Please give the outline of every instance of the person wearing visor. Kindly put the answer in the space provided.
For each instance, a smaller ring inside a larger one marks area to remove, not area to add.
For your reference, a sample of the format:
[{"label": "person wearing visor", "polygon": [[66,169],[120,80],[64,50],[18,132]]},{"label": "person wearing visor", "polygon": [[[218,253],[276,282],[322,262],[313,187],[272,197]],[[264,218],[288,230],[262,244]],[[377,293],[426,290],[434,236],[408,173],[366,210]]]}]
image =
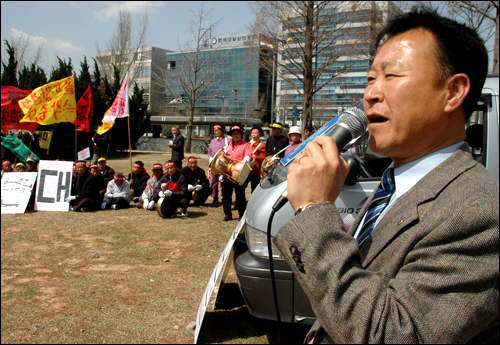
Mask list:
[{"label": "person wearing visor", "polygon": [[207,178],[204,170],[198,166],[198,162],[196,157],[192,156],[188,158],[187,166],[180,170],[185,176],[188,183],[188,192],[189,198],[194,200],[193,206],[198,206],[203,205],[212,192],[212,189],[209,185],[210,183]]},{"label": "person wearing visor", "polygon": [[154,194],[153,199],[157,204],[160,198],[165,198],[163,202],[167,202],[170,204],[169,213],[165,214],[165,218],[169,218],[173,216],[178,206],[181,207],[183,218],[188,216],[187,208],[189,204],[190,200],[188,196],[188,184],[184,175],[179,171],[175,162],[171,160],[165,163],[166,172],[160,179],[155,189],[155,196]]},{"label": "person wearing visor", "polygon": [[18,172],[26,172],[26,165],[24,163],[20,162],[15,165],[15,171]]},{"label": "person wearing visor", "polygon": [[266,150],[268,156],[277,154],[279,152],[278,157],[282,158],[285,154],[284,150],[288,145],[288,139],[282,135],[283,125],[278,122],[270,126],[271,130],[271,134],[268,139],[266,143]]},{"label": "person wearing visor", "polygon": [[[225,157],[229,158],[234,163],[240,163],[238,162],[249,163],[255,160],[255,157],[253,153],[252,147],[249,143],[242,140],[244,132],[243,127],[237,125],[232,127],[229,134],[232,138],[232,140],[225,150]],[[245,183],[241,186],[229,179],[225,179],[225,184],[223,198],[223,206],[225,217],[222,221],[227,221],[232,220],[231,206],[232,194],[234,189],[236,196],[236,200],[239,217],[242,217],[246,209],[245,188]]]},{"label": "person wearing visor", "polygon": [[146,187],[147,183],[150,178],[150,176],[147,172],[142,161],[135,161],[133,169],[133,176],[129,173],[127,178],[131,185],[131,193],[133,202],[138,203],[141,196]]}]

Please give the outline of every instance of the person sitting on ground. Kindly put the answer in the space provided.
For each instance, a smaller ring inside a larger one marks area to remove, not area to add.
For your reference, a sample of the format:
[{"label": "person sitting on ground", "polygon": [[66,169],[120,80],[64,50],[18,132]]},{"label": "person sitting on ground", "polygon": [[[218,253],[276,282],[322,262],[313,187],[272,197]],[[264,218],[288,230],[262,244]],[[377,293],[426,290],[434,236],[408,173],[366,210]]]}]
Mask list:
[{"label": "person sitting on ground", "polygon": [[290,144],[286,150],[285,151],[285,156],[289,154],[290,152],[296,148],[302,143],[301,139],[302,135],[301,136],[300,128],[297,126],[291,126],[288,135],[289,140],[290,138]]},{"label": "person sitting on ground", "polygon": [[117,172],[114,176],[113,180],[108,183],[107,188],[101,207],[102,210],[110,208],[116,210],[128,208],[131,198],[130,184],[129,181],[125,180],[122,172]]},{"label": "person sitting on ground", "polygon": [[[206,174],[204,170],[198,166],[197,158],[191,155],[188,159],[187,166],[181,169],[181,171],[185,176],[188,183],[188,194],[190,198],[194,200],[193,206],[198,206],[203,205],[212,192],[212,188],[209,187],[210,183],[206,176]],[[198,198],[195,201],[193,193],[194,191]]]},{"label": "person sitting on ground", "polygon": [[187,208],[189,204],[190,200],[188,196],[188,184],[185,177],[177,168],[176,164],[171,159],[165,163],[166,173],[161,178],[155,190],[155,196],[154,194],[153,199],[157,204],[160,198],[165,198],[162,202],[168,202],[170,205],[168,214],[164,214],[164,218],[169,218],[175,213],[176,209],[180,206],[182,210],[182,216],[187,217],[188,215]]},{"label": "person sitting on ground", "polygon": [[37,172],[36,163],[35,159],[31,156],[27,158],[26,161],[27,172]]},{"label": "person sitting on ground", "polygon": [[103,178],[106,185],[112,180],[113,180],[115,173],[114,169],[106,165],[106,158],[102,157],[98,159],[98,161],[99,171]]},{"label": "person sitting on ground", "polygon": [[311,136],[314,132],[314,127],[312,126],[306,126],[304,129],[304,140]]},{"label": "person sitting on ground", "polygon": [[77,176],[71,191],[71,195],[66,198],[65,201],[70,203],[70,210],[77,212],[86,212],[96,210],[98,210],[100,198],[99,193],[99,185],[96,177],[89,172],[85,161],[78,161],[76,164],[76,170]]},{"label": "person sitting on ground", "polygon": [[133,202],[138,203],[141,196],[146,187],[147,183],[150,178],[150,176],[147,172],[142,161],[135,161],[133,171],[133,176],[129,173],[127,178],[131,185],[131,193]]},{"label": "person sitting on ground", "polygon": [[[225,148],[229,143],[232,140],[224,135],[224,127],[218,124],[213,126],[214,130],[215,138],[211,140],[208,150],[207,158],[210,162],[214,155],[220,150]],[[219,189],[220,187],[221,199],[222,202],[222,199],[224,183],[222,180],[222,175],[215,175],[210,171],[211,178],[210,187],[212,187],[212,195],[211,195],[213,199],[212,204],[219,204]]]},{"label": "person sitting on ground", "polygon": [[263,134],[263,131],[261,127],[257,125],[254,125],[251,132],[251,138],[250,144],[252,147],[255,158],[255,164],[244,187],[246,189],[249,181],[251,184],[251,191],[253,192],[258,185],[261,179],[261,165],[266,157],[266,149],[265,145],[260,142],[260,138]]},{"label": "person sitting on ground", "polygon": [[20,162],[15,165],[15,171],[18,172],[26,172],[26,165],[24,163]]},{"label": "person sitting on ground", "polygon": [[99,168],[97,164],[94,164],[89,167],[90,173],[94,175],[96,178],[98,182],[99,188],[99,194],[100,196],[99,205],[101,204],[104,197],[105,191],[106,193],[107,184],[104,180],[102,176],[99,172]]},{"label": "person sitting on ground", "polygon": [[2,163],[2,169],[1,176],[3,179],[4,173],[9,172],[13,172],[11,161],[9,159],[5,159]]},{"label": "person sitting on ground", "polygon": [[139,208],[154,210],[155,208],[155,202],[153,199],[155,192],[157,186],[163,174],[163,169],[161,163],[155,163],[152,170],[153,176],[148,179],[146,186],[136,206]]}]

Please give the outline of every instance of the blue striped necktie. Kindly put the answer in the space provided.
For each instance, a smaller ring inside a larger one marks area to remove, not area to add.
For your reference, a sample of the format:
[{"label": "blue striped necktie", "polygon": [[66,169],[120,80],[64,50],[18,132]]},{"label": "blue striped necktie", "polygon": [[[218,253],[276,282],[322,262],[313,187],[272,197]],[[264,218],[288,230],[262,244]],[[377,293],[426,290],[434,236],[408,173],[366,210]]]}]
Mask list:
[{"label": "blue striped necktie", "polygon": [[384,210],[388,204],[391,197],[395,189],[394,178],[394,168],[388,168],[384,173],[380,184],[375,194],[367,211],[364,223],[360,232],[358,236],[358,244],[360,245],[368,238],[372,231],[379,216]]}]

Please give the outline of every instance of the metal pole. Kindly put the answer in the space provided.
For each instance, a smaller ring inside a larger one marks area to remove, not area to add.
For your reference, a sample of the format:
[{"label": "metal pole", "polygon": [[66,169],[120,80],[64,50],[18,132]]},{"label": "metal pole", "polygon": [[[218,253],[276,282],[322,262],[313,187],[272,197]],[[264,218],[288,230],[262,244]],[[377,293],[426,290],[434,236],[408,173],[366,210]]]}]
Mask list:
[{"label": "metal pole", "polygon": [[270,124],[274,123],[273,122],[274,103],[275,83],[275,59],[277,54],[276,51],[276,38],[274,38],[273,60],[272,77],[272,92],[271,105]]}]

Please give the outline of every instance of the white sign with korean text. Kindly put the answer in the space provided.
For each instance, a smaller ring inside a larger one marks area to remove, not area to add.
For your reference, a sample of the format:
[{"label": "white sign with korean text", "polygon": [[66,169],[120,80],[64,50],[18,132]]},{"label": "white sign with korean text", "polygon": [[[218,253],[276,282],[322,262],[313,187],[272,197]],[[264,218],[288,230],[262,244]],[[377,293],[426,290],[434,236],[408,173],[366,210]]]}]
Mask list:
[{"label": "white sign with korean text", "polygon": [[5,172],[1,181],[1,214],[21,214],[25,212],[28,203],[32,194],[33,187],[36,181],[37,176],[37,172]]},{"label": "white sign with korean text", "polygon": [[78,153],[78,160],[85,160],[85,159],[90,157],[90,150],[87,146],[87,148],[79,152]]},{"label": "white sign with korean text", "polygon": [[36,193],[35,206],[36,211],[69,211],[69,203],[65,202],[65,200],[71,193],[73,162],[55,161],[40,160],[39,164],[37,189]]},{"label": "white sign with korean text", "polygon": [[235,230],[231,236],[223,252],[218,261],[210,278],[200,304],[197,315],[196,322],[195,338],[194,342],[196,345],[200,331],[207,307],[221,272],[223,272],[226,265],[229,260],[233,255],[233,245],[236,239],[240,233],[244,230],[243,226],[245,222],[246,213],[245,213],[238,224]]}]

